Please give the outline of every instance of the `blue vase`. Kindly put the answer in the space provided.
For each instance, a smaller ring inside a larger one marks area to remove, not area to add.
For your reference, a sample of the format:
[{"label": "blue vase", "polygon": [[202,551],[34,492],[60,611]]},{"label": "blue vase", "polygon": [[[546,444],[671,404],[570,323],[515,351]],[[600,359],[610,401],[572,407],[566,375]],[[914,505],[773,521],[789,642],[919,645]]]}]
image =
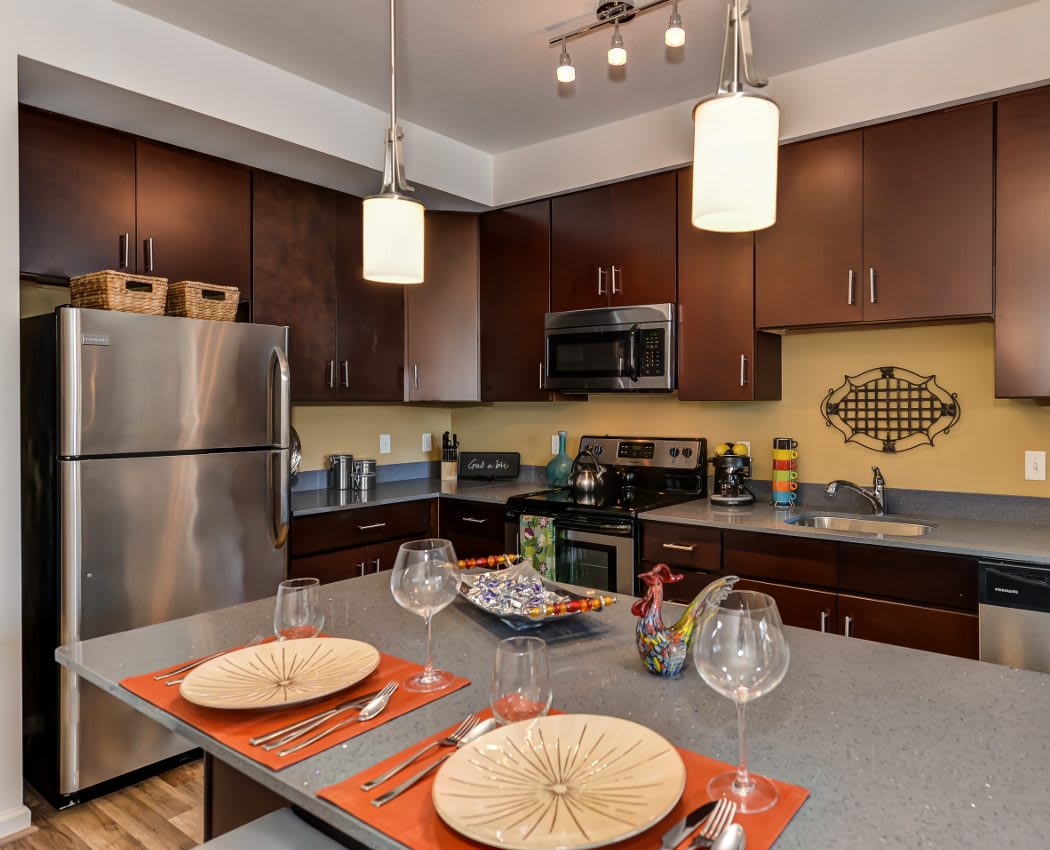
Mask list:
[{"label": "blue vase", "polygon": [[555,486],[567,486],[572,465],[572,459],[566,452],[566,431],[559,431],[559,451],[546,466],[546,474],[547,482]]}]

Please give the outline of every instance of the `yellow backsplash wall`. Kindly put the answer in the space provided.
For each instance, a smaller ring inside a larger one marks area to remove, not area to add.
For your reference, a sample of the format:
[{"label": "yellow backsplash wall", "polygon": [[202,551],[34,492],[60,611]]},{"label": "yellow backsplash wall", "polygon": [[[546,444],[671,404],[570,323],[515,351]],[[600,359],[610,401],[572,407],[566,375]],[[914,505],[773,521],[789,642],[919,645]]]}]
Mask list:
[{"label": "yellow backsplash wall", "polygon": [[[769,479],[771,438],[788,435],[799,441],[801,481],[822,482],[841,477],[868,484],[871,464],[879,464],[890,487],[1050,497],[1050,483],[1023,480],[1023,450],[1050,450],[1050,403],[994,399],[994,329],[991,322],[935,326],[861,329],[788,333],[783,340],[783,396],[780,402],[724,403],[680,402],[673,396],[592,396],[588,402],[514,403],[452,408],[451,421],[465,450],[520,450],[523,464],[545,464],[550,458],[550,433],[567,429],[571,454],[583,433],[667,436],[706,436],[712,446],[724,440],[752,440],[755,477]],[[817,408],[827,389],[841,385],[844,374],[856,374],[881,365],[901,366],[922,374],[936,374],[942,386],[958,394],[962,412],[960,424],[931,447],[925,446],[893,456],[844,443],[841,433],[825,425]]]}]

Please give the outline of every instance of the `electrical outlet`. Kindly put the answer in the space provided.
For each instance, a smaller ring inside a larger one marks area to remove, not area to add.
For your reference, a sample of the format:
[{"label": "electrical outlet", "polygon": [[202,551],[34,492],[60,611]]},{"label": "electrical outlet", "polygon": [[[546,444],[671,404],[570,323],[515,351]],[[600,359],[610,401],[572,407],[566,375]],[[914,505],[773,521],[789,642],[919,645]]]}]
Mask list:
[{"label": "electrical outlet", "polygon": [[751,442],[749,441],[738,440],[733,442],[738,445],[742,445],[746,446],[748,455],[749,457],[751,454]]},{"label": "electrical outlet", "polygon": [[432,451],[432,433],[422,433],[422,452],[428,452]]},{"label": "electrical outlet", "polygon": [[1046,451],[1025,451],[1025,480],[1040,481],[1046,481]]},{"label": "electrical outlet", "polygon": [[379,447],[380,454],[387,454],[391,453],[391,434],[380,434],[379,441]]},{"label": "electrical outlet", "polygon": [[551,434],[551,453],[555,455],[558,454],[560,446],[559,435],[557,434]]}]

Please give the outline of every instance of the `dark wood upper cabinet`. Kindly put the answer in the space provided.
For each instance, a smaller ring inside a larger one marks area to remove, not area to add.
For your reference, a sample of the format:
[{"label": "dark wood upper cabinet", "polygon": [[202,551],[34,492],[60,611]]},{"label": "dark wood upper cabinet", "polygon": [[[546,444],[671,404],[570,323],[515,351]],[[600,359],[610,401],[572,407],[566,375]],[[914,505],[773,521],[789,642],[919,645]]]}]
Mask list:
[{"label": "dark wood upper cabinet", "polygon": [[337,211],[337,394],[341,401],[401,401],[404,397],[404,350],[405,298],[403,286],[370,282],[363,279],[362,252],[362,200],[354,196],[339,194],[336,201]]},{"label": "dark wood upper cabinet", "polygon": [[1050,169],[1047,154],[1050,149],[1050,88],[1006,98],[997,104],[997,173],[995,371],[995,396],[1000,397],[1050,397],[1050,268],[1050,239],[1047,235],[1047,224],[1050,220]]},{"label": "dark wood upper cabinet", "polygon": [[551,202],[550,296],[551,310],[555,312],[608,306],[611,290],[609,248],[609,187],[601,187],[553,198]]},{"label": "dark wood upper cabinet", "polygon": [[252,263],[251,172],[248,168],[181,149],[139,140],[136,144],[138,267],[141,273],[163,276],[171,281],[192,280],[240,288],[242,301],[251,298]]},{"label": "dark wood upper cabinet", "polygon": [[677,301],[676,252],[676,172],[666,172],[609,185],[609,198],[609,289],[612,306],[665,303]]},{"label": "dark wood upper cabinet", "polygon": [[336,192],[279,175],[258,171],[254,175],[253,228],[254,303],[253,310],[255,322],[290,326],[289,357],[292,370],[292,396],[294,401],[332,401],[337,399],[336,338],[337,295],[336,272]]},{"label": "dark wood upper cabinet", "polygon": [[765,328],[837,324],[862,321],[863,311],[861,300],[863,205],[863,134],[858,131],[782,146],[779,153],[777,222],[770,228],[756,233],[755,292],[755,326]]},{"label": "dark wood upper cabinet", "polygon": [[954,316],[990,315],[993,311],[993,236],[994,214],[993,156],[993,104],[987,103],[875,126],[864,130],[864,317],[867,322]]},{"label": "dark wood upper cabinet", "polygon": [[25,273],[61,279],[104,269],[135,269],[135,139],[113,130],[20,106],[19,115],[20,195],[20,268]]},{"label": "dark wood upper cabinet", "polygon": [[754,239],[752,233],[717,233],[699,230],[691,224],[691,169],[679,171],[678,212],[678,273],[679,335],[678,386],[680,399],[700,401],[774,399],[781,398],[781,337],[775,334],[756,332],[754,318]]},{"label": "dark wood upper cabinet", "polygon": [[[542,385],[544,353],[544,317],[549,305],[550,281],[550,226],[551,202],[545,200],[485,213],[480,218],[480,349],[482,401],[526,401],[545,400],[550,396]],[[508,332],[513,328],[514,344],[508,344]]]}]

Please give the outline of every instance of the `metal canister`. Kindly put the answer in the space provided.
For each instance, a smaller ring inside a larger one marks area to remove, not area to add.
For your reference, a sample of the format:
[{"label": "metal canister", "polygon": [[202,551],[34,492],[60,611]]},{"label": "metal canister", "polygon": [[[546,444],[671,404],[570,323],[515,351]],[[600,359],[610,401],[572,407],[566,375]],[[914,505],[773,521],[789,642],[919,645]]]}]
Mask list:
[{"label": "metal canister", "polygon": [[352,488],[353,482],[353,469],[354,457],[349,454],[333,454],[327,456],[328,464],[328,488],[335,490],[348,490]]},{"label": "metal canister", "polygon": [[359,473],[355,472],[352,476],[352,482],[354,490],[363,491],[369,491],[374,488],[376,477],[376,473]]}]

